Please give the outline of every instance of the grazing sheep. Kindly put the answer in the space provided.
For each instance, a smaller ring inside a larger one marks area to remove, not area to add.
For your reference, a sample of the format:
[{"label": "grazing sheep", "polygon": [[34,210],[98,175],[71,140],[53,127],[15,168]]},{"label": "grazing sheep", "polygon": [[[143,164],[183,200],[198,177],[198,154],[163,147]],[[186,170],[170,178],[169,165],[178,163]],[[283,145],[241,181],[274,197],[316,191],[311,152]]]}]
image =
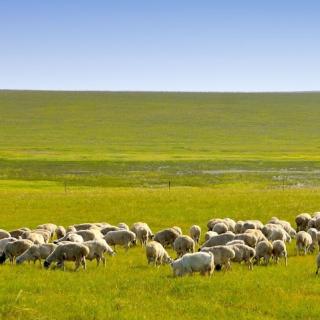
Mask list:
[{"label": "grazing sheep", "polygon": [[224,266],[226,270],[229,270],[231,266],[231,260],[235,258],[235,253],[232,247],[230,246],[222,245],[218,245],[220,246],[209,247],[205,247],[201,248],[201,252],[210,252],[213,254],[214,258],[214,263],[216,267],[216,270],[219,270]]},{"label": "grazing sheep", "polygon": [[219,234],[222,234],[228,231],[228,227],[224,222],[221,222],[217,223],[213,226],[212,231],[213,231]]},{"label": "grazing sheep", "polygon": [[177,256],[178,258],[182,256],[187,253],[191,253],[195,252],[195,244],[194,240],[190,237],[186,235],[181,235],[176,238],[173,244],[173,248],[175,252],[176,250]]},{"label": "grazing sheep", "polygon": [[8,244],[6,243],[17,241],[17,239],[12,237],[8,237],[10,238],[5,238],[0,240],[0,254],[2,254],[6,245]]},{"label": "grazing sheep", "polygon": [[261,230],[263,227],[263,225],[261,221],[257,220],[247,220],[243,222],[242,229],[242,233],[243,233],[248,229],[257,229]]},{"label": "grazing sheep", "polygon": [[256,238],[255,234],[249,233],[245,233],[241,234],[236,234],[234,238],[234,240],[240,240],[244,241],[245,244],[253,248],[256,246],[257,242],[257,236]]},{"label": "grazing sheep", "polygon": [[110,226],[112,225],[108,226],[107,226],[101,229],[100,231],[103,236],[105,236],[108,232],[113,231],[123,230],[123,229],[116,226]]},{"label": "grazing sheep", "polygon": [[320,268],[320,252],[317,256],[316,261],[317,268],[316,270],[316,274],[317,276]]},{"label": "grazing sheep", "polygon": [[205,241],[208,241],[210,238],[218,235],[216,232],[212,231],[207,231],[205,235]]},{"label": "grazing sheep", "polygon": [[33,245],[22,254],[20,255],[16,258],[16,262],[17,264],[21,264],[25,261],[32,261],[35,263],[38,259],[40,263],[41,266],[41,259],[46,259],[54,250],[58,246],[52,243],[47,243],[45,244],[41,244],[39,245],[35,244]]},{"label": "grazing sheep", "polygon": [[126,223],[120,222],[122,223],[119,223],[117,227],[120,229],[124,229],[129,231],[129,227]]},{"label": "grazing sheep", "polygon": [[33,242],[29,240],[25,239],[21,239],[16,241],[10,242],[7,243],[2,254],[0,256],[0,264],[2,264],[6,261],[7,257],[12,265],[13,263],[15,258],[22,254],[23,253],[29,248],[33,245]]},{"label": "grazing sheep", "polygon": [[8,231],[1,229],[0,230],[0,239],[8,238],[12,236],[11,235]]},{"label": "grazing sheep", "polygon": [[57,227],[55,224],[50,223],[46,223],[44,224],[39,225],[35,228],[37,229],[41,229],[48,230],[50,232],[51,236],[52,239],[53,235],[54,237],[55,231]]},{"label": "grazing sheep", "polygon": [[234,240],[235,236],[233,233],[228,231],[226,233],[215,236],[214,236],[209,239],[203,244],[201,248],[205,247],[209,247],[221,245],[224,245],[229,242],[233,240]]},{"label": "grazing sheep", "polygon": [[273,253],[273,247],[271,243],[269,241],[265,240],[265,241],[258,242],[256,246],[256,253],[255,258],[258,264],[260,264],[260,261],[262,257],[265,265],[268,265]]},{"label": "grazing sheep", "polygon": [[171,265],[173,272],[173,277],[179,276],[183,276],[187,274],[191,275],[196,272],[200,272],[201,276],[207,274],[211,276],[214,270],[214,255],[210,252],[199,252],[195,253],[191,253],[187,254],[180,258],[172,262]]},{"label": "grazing sheep", "polygon": [[105,252],[112,256],[115,255],[115,254],[111,247],[107,244],[105,240],[93,240],[82,243],[85,245],[89,248],[89,253],[86,258],[87,260],[91,261],[96,258],[97,264],[97,266],[99,266],[101,260],[102,261],[105,267],[106,263],[106,260],[104,256]]},{"label": "grazing sheep", "polygon": [[96,223],[83,223],[79,224],[76,224],[72,226],[76,229],[76,231],[90,230],[94,229],[98,230],[100,229],[97,225]]},{"label": "grazing sheep", "polygon": [[25,239],[32,241],[35,244],[44,244],[45,242],[44,236],[40,233],[32,232],[34,231],[28,232],[30,231],[26,231],[23,235],[22,238]]},{"label": "grazing sheep", "polygon": [[210,220],[209,220],[207,224],[208,231],[213,231],[214,226],[219,223],[224,223],[227,227],[227,231],[231,231],[234,232],[235,230],[235,225],[236,225],[235,221],[229,218],[219,219],[221,218],[215,218]]},{"label": "grazing sheep", "polygon": [[176,238],[180,235],[176,230],[172,228],[168,228],[160,231],[155,234],[154,239],[156,241],[162,244],[163,247],[173,246],[173,244]]},{"label": "grazing sheep", "polygon": [[164,248],[159,242],[155,241],[152,241],[146,244],[146,256],[149,264],[153,262],[155,266],[163,264],[168,264],[173,262],[173,259],[171,259],[167,252]]},{"label": "grazing sheep", "polygon": [[308,226],[309,221],[312,219],[310,215],[311,214],[306,213],[302,213],[297,216],[296,216],[295,220],[297,228],[297,232],[302,231],[306,231]]},{"label": "grazing sheep", "polygon": [[80,243],[84,242],[83,238],[82,236],[72,232],[68,233],[63,237],[59,239],[54,241],[54,243],[58,244],[62,242],[68,241],[69,242],[75,242]]},{"label": "grazing sheep", "polygon": [[47,270],[53,262],[57,262],[57,266],[65,270],[64,261],[75,261],[75,271],[82,265],[85,270],[86,268],[86,258],[89,253],[89,248],[81,243],[68,243],[61,245],[57,246],[53,252],[47,257],[44,263],[44,266]]},{"label": "grazing sheep", "polygon": [[145,245],[149,240],[153,239],[154,236],[150,228],[147,223],[141,222],[136,222],[131,226],[130,230],[136,234],[137,239],[141,245]]},{"label": "grazing sheep", "polygon": [[229,246],[232,245],[240,244],[244,244],[246,243],[242,240],[233,240],[227,243],[225,244]]},{"label": "grazing sheep", "polygon": [[244,221],[239,220],[238,222],[237,220],[234,230],[235,234],[238,234],[243,233],[244,230],[243,229]]},{"label": "grazing sheep", "polygon": [[[232,248],[235,254],[235,256],[232,260],[232,261],[240,263],[243,261],[248,265],[249,270],[252,270],[253,268],[253,257],[254,259],[256,253],[254,249],[244,244],[239,243],[236,243],[232,244],[226,244]],[[234,242],[237,241],[236,239]]]},{"label": "grazing sheep", "polygon": [[312,239],[312,243],[309,248],[309,250],[311,253],[314,252],[315,249],[318,243],[318,233],[319,233],[317,229],[315,228],[311,228],[309,229],[308,229],[307,233],[310,234],[310,235]]},{"label": "grazing sheep", "polygon": [[56,238],[59,239],[63,238],[66,234],[66,229],[62,226],[58,226],[56,230],[55,229]]},{"label": "grazing sheep", "polygon": [[32,231],[32,233],[36,233],[42,235],[45,243],[48,243],[49,242],[51,238],[51,234],[50,231],[43,229],[36,229]]},{"label": "grazing sheep", "polygon": [[28,232],[32,231],[28,228],[20,228],[15,230],[9,231],[9,232],[12,238],[13,237],[15,238],[18,239],[23,236],[23,235],[26,231],[30,231]]},{"label": "grazing sheep", "polygon": [[262,232],[261,230],[257,229],[248,229],[243,233],[247,234],[251,234],[253,235],[257,238],[257,242],[264,241],[268,240]]},{"label": "grazing sheep", "polygon": [[177,226],[173,226],[172,229],[176,230],[179,234],[180,235],[184,234],[182,233],[182,229],[181,228]]},{"label": "grazing sheep", "polygon": [[291,242],[291,238],[287,232],[284,229],[280,228],[278,229],[274,229],[271,234],[268,238],[269,240],[273,242],[273,241],[280,240],[287,242]]},{"label": "grazing sheep", "polygon": [[198,244],[201,236],[201,230],[200,226],[196,225],[192,225],[194,226],[191,226],[189,231],[190,235],[190,236],[194,241],[197,245]]},{"label": "grazing sheep", "polygon": [[304,255],[306,255],[309,249],[309,248],[312,244],[312,238],[310,234],[304,231],[300,231],[297,233],[296,240],[296,246],[297,256],[302,250],[304,253]]},{"label": "grazing sheep", "polygon": [[131,245],[135,245],[136,243],[136,235],[132,231],[124,230],[119,230],[117,231],[112,231],[108,232],[104,238],[108,245],[116,247],[114,246],[118,245],[123,246],[126,250],[127,251]]},{"label": "grazing sheep", "polygon": [[276,263],[278,263],[280,258],[283,257],[284,257],[285,261],[285,265],[287,266],[287,252],[285,242],[281,240],[277,240],[272,243],[273,249],[273,255]]},{"label": "grazing sheep", "polygon": [[77,231],[77,229],[73,226],[68,226],[66,230],[66,234],[73,232],[71,233],[73,233]]},{"label": "grazing sheep", "polygon": [[292,227],[290,223],[284,220],[280,220],[276,217],[274,217],[267,223],[270,224],[274,224],[282,226],[283,229],[289,234],[291,238],[295,238],[296,234],[296,232]]}]

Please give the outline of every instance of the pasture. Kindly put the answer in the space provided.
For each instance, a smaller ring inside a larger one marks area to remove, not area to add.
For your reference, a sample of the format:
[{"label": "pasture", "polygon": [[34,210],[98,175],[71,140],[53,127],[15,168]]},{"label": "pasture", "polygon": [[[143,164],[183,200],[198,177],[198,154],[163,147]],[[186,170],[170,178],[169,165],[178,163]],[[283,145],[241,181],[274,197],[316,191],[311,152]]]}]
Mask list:
[{"label": "pasture", "polygon": [[[273,216],[290,221],[294,226],[294,218],[298,213],[320,211],[320,176],[319,93],[265,94],[156,93],[50,92],[1,91],[0,97],[0,228],[9,230],[22,226],[34,227],[41,223],[50,222],[66,226],[74,223],[104,221],[111,223],[146,221],[155,233],[162,228],[177,225],[186,233],[192,224],[199,224],[205,233],[207,220],[214,217],[229,217],[236,220],[259,219],[265,223]],[[315,277],[315,254],[295,257],[294,240],[289,246],[288,268],[283,265],[255,266],[252,272],[244,265],[232,264],[232,271],[216,272],[212,278],[198,276],[173,278],[170,266],[153,267],[147,265],[144,250],[138,246],[126,252],[119,248],[115,257],[107,257],[107,266],[97,268],[95,261],[89,262],[87,271],[72,272],[71,263],[66,271],[41,269],[39,265],[0,266],[0,319],[130,319],[171,318],[268,319],[317,319],[320,311],[317,300],[320,289],[320,280]],[[169,253],[176,257],[170,248]]]}]

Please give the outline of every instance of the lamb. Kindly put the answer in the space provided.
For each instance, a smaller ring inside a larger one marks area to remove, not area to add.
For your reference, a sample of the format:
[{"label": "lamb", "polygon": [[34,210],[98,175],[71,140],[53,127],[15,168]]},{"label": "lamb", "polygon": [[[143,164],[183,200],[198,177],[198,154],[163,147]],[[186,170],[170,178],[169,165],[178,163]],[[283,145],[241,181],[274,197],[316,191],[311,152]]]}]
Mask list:
[{"label": "lamb", "polygon": [[22,254],[20,255],[16,258],[16,262],[17,264],[21,264],[25,261],[32,261],[35,263],[38,259],[40,263],[41,266],[41,259],[46,259],[54,250],[58,246],[52,243],[45,243],[47,244],[42,244],[38,245],[34,244]]},{"label": "lamb", "polygon": [[312,219],[310,215],[311,214],[306,213],[302,213],[297,216],[296,216],[295,220],[297,228],[297,232],[302,231],[306,231],[308,226],[308,222]]},{"label": "lamb", "polygon": [[297,233],[296,240],[296,251],[298,256],[302,250],[304,253],[304,255],[306,255],[309,249],[309,248],[312,244],[312,238],[310,234],[304,231],[300,231]]},{"label": "lamb", "polygon": [[256,246],[257,242],[257,236],[256,238],[255,234],[249,233],[245,233],[241,234],[236,234],[234,238],[234,240],[242,240],[246,243],[245,244],[253,248]]},{"label": "lamb", "polygon": [[63,237],[59,239],[54,241],[55,244],[59,244],[59,243],[67,241],[70,242],[76,242],[80,243],[84,242],[83,238],[82,236],[72,232],[68,233]]},{"label": "lamb", "polygon": [[0,254],[2,254],[6,245],[8,244],[6,243],[17,241],[17,239],[12,237],[8,237],[10,238],[5,238],[0,240]]},{"label": "lamb", "polygon": [[197,245],[198,244],[201,236],[201,230],[200,226],[196,225],[192,225],[194,226],[191,226],[189,231],[190,235],[190,236],[194,241]]},{"label": "lamb", "polygon": [[56,230],[55,229],[56,238],[59,239],[63,238],[66,234],[66,229],[62,226],[58,226]]},{"label": "lamb", "polygon": [[173,262],[173,261],[170,257],[167,252],[164,248],[159,242],[155,241],[152,241],[146,244],[146,255],[149,265],[152,261],[153,262],[155,266],[163,264],[168,264]]},{"label": "lamb", "polygon": [[312,243],[309,248],[309,251],[312,253],[315,249],[318,243],[318,230],[315,228],[312,228],[308,229],[307,233],[310,234],[310,235],[312,239]]},{"label": "lamb", "polygon": [[213,226],[212,231],[219,233],[217,234],[222,234],[228,231],[228,227],[225,222],[221,222],[217,223]]},{"label": "lamb", "polygon": [[230,269],[231,265],[230,261],[235,258],[235,253],[231,246],[220,245],[219,246],[209,247],[205,247],[201,248],[201,252],[210,252],[213,254],[214,258],[214,263],[216,267],[216,270],[219,270],[224,266],[226,270]]},{"label": "lamb", "polygon": [[194,240],[190,237],[186,235],[181,235],[176,238],[173,244],[173,249],[176,251],[177,255],[178,258],[182,256],[187,253],[191,253],[195,252],[195,244]]},{"label": "lamb", "polygon": [[147,223],[141,222],[136,222],[138,223],[134,223],[131,227],[130,230],[136,234],[137,239],[140,243],[142,245],[146,245],[147,241],[153,239],[154,236],[150,228]]},{"label": "lamb", "polygon": [[211,276],[214,270],[214,255],[210,252],[198,252],[196,253],[189,253],[171,263],[171,265],[173,272],[173,276],[183,276],[187,274],[191,275],[196,272],[200,272],[201,276],[207,274]]},{"label": "lamb", "polygon": [[0,239],[8,238],[12,236],[11,235],[8,231],[1,229],[0,230]]},{"label": "lamb", "polygon": [[276,263],[278,263],[280,258],[283,257],[284,257],[285,261],[285,265],[287,266],[287,252],[285,242],[281,240],[277,240],[272,243],[273,249],[273,255]]},{"label": "lamb", "polygon": [[160,231],[155,234],[154,239],[156,241],[162,244],[163,247],[173,246],[173,244],[176,238],[180,235],[176,230],[172,228],[168,228]]},{"label": "lamb", "polygon": [[119,223],[117,227],[120,229],[124,229],[129,231],[129,227],[126,223],[120,222],[122,223]]},{"label": "lamb", "polygon": [[205,235],[205,241],[208,241],[211,237],[219,235],[215,232],[213,231],[207,231]]},{"label": "lamb", "polygon": [[25,239],[20,239],[20,240],[9,242],[6,245],[3,252],[0,257],[0,264],[2,264],[7,260],[5,259],[9,258],[10,263],[13,264],[15,258],[22,254],[23,253],[33,245],[33,242],[29,240]]},{"label": "lamb", "polygon": [[120,245],[125,247],[126,251],[127,251],[131,245],[135,245],[136,243],[136,234],[131,231],[123,230],[120,230],[116,231],[111,231],[104,236],[104,238],[108,245],[113,246]]},{"label": "lamb", "polygon": [[106,260],[104,256],[105,253],[107,253],[111,256],[115,255],[115,254],[111,247],[107,244],[105,240],[90,240],[92,241],[87,241],[83,243],[83,244],[89,248],[89,253],[86,258],[86,259],[91,261],[95,258],[97,262],[97,266],[99,266],[101,260],[103,263],[105,267],[106,263]]},{"label": "lamb", "polygon": [[20,229],[16,229],[9,232],[12,238],[13,237],[17,239],[19,239],[20,236],[21,238],[26,231],[32,231],[28,228],[18,228]]},{"label": "lamb", "polygon": [[235,236],[232,232],[229,231],[225,233],[220,235],[214,236],[209,239],[203,244],[201,248],[206,247],[210,247],[220,245],[224,245],[229,242],[233,240],[234,240]]},{"label": "lamb", "polygon": [[273,253],[273,247],[271,243],[269,241],[265,240],[258,243],[257,242],[256,249],[256,253],[255,258],[258,264],[260,264],[260,261],[262,257],[265,265],[268,265]]},{"label": "lamb", "polygon": [[64,261],[75,261],[75,271],[82,265],[85,270],[86,268],[86,258],[89,253],[89,248],[81,243],[66,243],[68,244],[58,245],[55,249],[46,259],[44,263],[44,266],[47,270],[53,262],[57,262],[57,266],[65,270]]},{"label": "lamb", "polygon": [[243,261],[246,263],[247,263],[249,270],[252,270],[253,268],[253,257],[254,259],[256,253],[254,249],[244,244],[234,243],[236,244],[227,245],[230,246],[232,248],[235,254],[235,256],[232,260],[232,261],[240,263]]}]

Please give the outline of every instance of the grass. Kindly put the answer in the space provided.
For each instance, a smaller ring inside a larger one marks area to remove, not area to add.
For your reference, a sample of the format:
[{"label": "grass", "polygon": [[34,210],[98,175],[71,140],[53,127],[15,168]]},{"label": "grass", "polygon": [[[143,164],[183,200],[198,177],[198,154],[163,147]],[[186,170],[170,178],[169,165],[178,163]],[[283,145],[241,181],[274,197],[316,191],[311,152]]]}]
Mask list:
[{"label": "grass", "polygon": [[[50,222],[67,226],[79,222],[104,221],[114,224],[122,221],[130,224],[140,220],[148,222],[154,232],[168,226],[179,225],[186,234],[190,226],[197,222],[205,232],[207,220],[213,217],[230,217],[237,220],[254,218],[266,222],[274,215],[293,223],[296,213],[320,211],[320,175],[318,122],[320,117],[318,110],[320,93],[272,94],[115,93],[19,92],[3,90],[0,94],[0,228],[13,229],[22,226],[34,227],[41,223]],[[107,267],[96,268],[95,263],[88,263],[88,270],[74,273],[70,263],[67,271],[43,270],[37,265],[11,266],[7,264],[0,267],[0,319],[130,319],[171,318],[268,319],[317,319],[320,311],[317,302],[320,283],[314,274],[316,254],[295,257],[293,242],[289,246],[289,265],[256,266],[251,273],[244,265],[233,264],[231,272],[215,274],[211,279],[198,276],[174,279],[169,266],[154,268],[147,265],[143,249],[137,246],[126,253],[120,248],[116,257],[108,258]],[[167,181],[171,181],[170,192]]]}]

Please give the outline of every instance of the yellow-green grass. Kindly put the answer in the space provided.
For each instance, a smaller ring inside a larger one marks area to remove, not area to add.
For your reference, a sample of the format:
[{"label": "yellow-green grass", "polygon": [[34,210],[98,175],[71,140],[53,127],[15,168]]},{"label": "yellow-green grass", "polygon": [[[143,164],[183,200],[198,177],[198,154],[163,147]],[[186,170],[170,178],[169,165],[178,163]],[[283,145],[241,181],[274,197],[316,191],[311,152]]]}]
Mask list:
[{"label": "yellow-green grass", "polygon": [[[192,319],[200,317],[207,319],[214,317],[225,319],[235,318],[244,319],[317,319],[320,311],[317,301],[320,288],[320,280],[315,277],[315,255],[296,257],[294,251],[294,242],[289,245],[289,264],[287,269],[282,262],[279,266],[256,266],[252,272],[244,265],[233,264],[231,272],[217,272],[211,279],[197,275],[180,279],[172,278],[170,265],[157,268],[147,265],[144,250],[140,247],[131,248],[126,254],[120,247],[116,256],[108,259],[106,268],[96,267],[95,262],[89,262],[87,271],[72,272],[73,264],[68,264],[66,273],[59,270],[42,270],[38,265],[0,266],[1,277],[0,294],[0,314],[3,319],[92,319],[112,318],[116,319],[179,318]],[[181,187],[168,190],[164,188],[113,188],[73,187],[65,193],[60,184],[37,181],[3,181],[0,187],[1,228],[11,229],[21,226],[34,227],[38,224],[48,221],[66,226],[76,222],[105,221],[115,224],[122,221],[129,224],[140,220],[148,222],[154,232],[168,226],[179,225],[186,234],[191,224],[198,223],[204,231],[207,220],[212,217],[230,217],[236,219],[255,218],[265,222],[274,215],[292,222],[296,214],[303,211],[312,212],[319,209],[320,193],[318,188],[290,189],[271,189],[259,184],[227,184],[214,188]]]}]

